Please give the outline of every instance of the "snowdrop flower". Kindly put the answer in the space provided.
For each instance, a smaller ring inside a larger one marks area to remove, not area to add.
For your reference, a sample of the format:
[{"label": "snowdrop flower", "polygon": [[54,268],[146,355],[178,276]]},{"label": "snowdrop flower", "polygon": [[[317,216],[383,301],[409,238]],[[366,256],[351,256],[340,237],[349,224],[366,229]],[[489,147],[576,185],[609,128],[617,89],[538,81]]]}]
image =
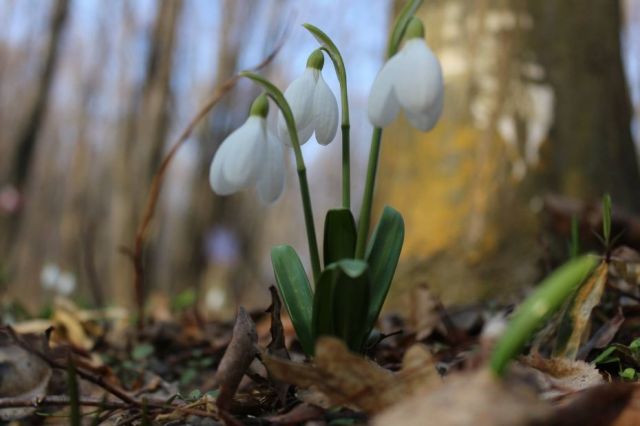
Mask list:
[{"label": "snowdrop flower", "polygon": [[55,264],[48,262],[42,269],[40,278],[43,288],[65,296],[71,295],[76,286],[76,280],[74,274],[62,270]]},{"label": "snowdrop flower", "polygon": [[263,94],[255,100],[251,108],[250,115],[243,125],[230,134],[222,143],[215,155],[210,168],[210,184],[214,192],[220,195],[228,195],[255,186],[261,201],[265,203],[270,203],[275,201],[283,191],[285,178],[284,151],[283,147],[266,127],[266,117],[268,113],[268,98]]},{"label": "snowdrop flower", "polygon": [[384,127],[391,123],[398,114],[400,107],[404,110],[409,121],[417,129],[427,131],[433,128],[441,115],[443,107],[444,86],[441,67],[438,59],[427,45],[424,39],[424,28],[421,21],[414,17],[409,24],[406,31],[406,42],[400,51],[388,60],[378,74],[372,86],[368,104],[368,115],[371,123],[378,127]]},{"label": "snowdrop flower", "polygon": [[[338,105],[336,99],[323,78],[321,73],[324,63],[324,57],[322,51],[318,49],[311,54],[307,62],[307,67],[302,76],[292,82],[286,90],[284,95],[291,108],[296,125],[300,145],[306,143],[315,131],[316,140],[322,145],[327,145],[334,139],[338,124]],[[278,134],[281,140],[287,144],[291,143],[284,116],[280,112],[278,120]]]}]

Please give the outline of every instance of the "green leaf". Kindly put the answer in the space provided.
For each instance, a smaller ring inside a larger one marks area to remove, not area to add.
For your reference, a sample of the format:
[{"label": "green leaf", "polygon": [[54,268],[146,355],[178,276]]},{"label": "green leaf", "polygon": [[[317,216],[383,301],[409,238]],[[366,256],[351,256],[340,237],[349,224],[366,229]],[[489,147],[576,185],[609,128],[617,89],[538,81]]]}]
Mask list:
[{"label": "green leaf", "polygon": [[132,354],[132,358],[137,361],[145,359],[152,355],[154,352],[154,346],[148,343],[141,343],[143,344],[136,345],[133,349]]},{"label": "green leaf", "polygon": [[598,264],[597,258],[586,255],[566,263],[555,271],[541,283],[531,296],[526,299],[518,308],[514,314],[512,320],[503,336],[498,342],[491,357],[490,366],[493,372],[498,376],[502,375],[509,361],[520,352],[532,334],[543,322],[547,317],[558,309],[574,291],[578,285],[584,281]]},{"label": "green leaf", "polygon": [[334,326],[336,335],[344,340],[352,351],[361,352],[370,330],[367,318],[369,312],[370,292],[371,283],[368,265],[363,260],[348,259],[335,263],[336,273],[333,293],[334,303]]},{"label": "green leaf", "polygon": [[634,368],[628,367],[630,368],[625,368],[621,373],[620,371],[620,376],[622,379],[630,381],[635,379],[636,374],[636,370]]},{"label": "green leaf", "polygon": [[349,209],[341,208],[339,209],[333,209],[328,211],[325,219],[323,255],[325,267],[333,263],[343,259],[349,259],[354,257],[356,242],[356,228],[355,221],[351,212]]},{"label": "green leaf", "polygon": [[400,12],[394,23],[393,29],[388,42],[387,54],[387,58],[391,57],[396,53],[403,38],[407,26],[412,17],[420,6],[423,0],[408,0]]},{"label": "green leaf", "polygon": [[313,297],[311,288],[307,277],[301,262],[296,252],[291,246],[285,245],[273,247],[271,254],[271,258],[276,280],[281,296],[289,314],[292,322],[304,351],[308,355],[312,355],[314,341],[311,327],[312,325],[312,315]]},{"label": "green leaf", "polygon": [[615,346],[611,346],[607,348],[596,357],[592,362],[592,364],[599,364],[612,362],[617,360],[619,360],[611,355],[616,351],[616,347]]},{"label": "green leaf", "polygon": [[404,222],[401,214],[391,207],[385,206],[379,222],[375,229],[366,252],[366,260],[369,267],[371,282],[370,304],[366,321],[369,331],[373,328],[386,298],[399,260],[404,238]]},{"label": "green leaf", "polygon": [[195,289],[186,289],[178,294],[172,301],[172,306],[173,310],[178,311],[182,311],[188,308],[195,306],[197,299],[197,295]]},{"label": "green leaf", "polygon": [[326,268],[321,274],[316,286],[313,303],[312,327],[314,340],[323,335],[335,336],[334,319],[334,292],[336,271],[335,268]]}]

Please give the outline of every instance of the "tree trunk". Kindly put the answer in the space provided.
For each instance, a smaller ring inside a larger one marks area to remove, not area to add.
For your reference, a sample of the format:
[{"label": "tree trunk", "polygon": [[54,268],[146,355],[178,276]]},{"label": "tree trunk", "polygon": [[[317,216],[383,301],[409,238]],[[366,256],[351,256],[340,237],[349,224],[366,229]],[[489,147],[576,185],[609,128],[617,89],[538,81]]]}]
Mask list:
[{"label": "tree trunk", "polygon": [[[150,46],[146,62],[146,70],[142,88],[139,93],[133,95],[127,118],[124,123],[123,136],[115,166],[116,182],[112,207],[114,211],[113,233],[117,236],[116,248],[132,248],[137,225],[141,219],[142,210],[145,204],[151,180],[161,159],[166,140],[169,123],[169,105],[171,94],[170,84],[175,41],[177,33],[177,25],[184,0],[167,0],[159,3],[155,22],[149,42]],[[130,258],[121,254],[114,257],[111,270],[117,302],[129,305],[133,302],[133,268]],[[153,255],[151,250],[146,256],[145,263],[148,270],[152,269]]]},{"label": "tree trunk", "polygon": [[598,198],[605,192],[610,193],[614,202],[635,211],[640,210],[640,179],[636,153],[631,134],[631,108],[623,66],[620,40],[622,27],[621,4],[614,0],[594,0],[587,3],[577,0],[543,2],[536,0],[527,0],[527,7],[533,18],[534,24],[530,33],[531,48],[540,64],[545,68],[547,80],[555,91],[554,120],[542,158],[540,174],[547,189],[567,195],[583,198]]},{"label": "tree trunk", "polygon": [[22,128],[18,136],[18,141],[14,159],[11,163],[11,173],[9,179],[10,183],[14,185],[20,190],[24,187],[33,158],[38,137],[43,122],[58,59],[61,41],[68,15],[69,7],[69,0],[57,0],[54,5],[51,17],[49,34],[42,71],[36,85],[36,97],[31,108],[22,124]]}]

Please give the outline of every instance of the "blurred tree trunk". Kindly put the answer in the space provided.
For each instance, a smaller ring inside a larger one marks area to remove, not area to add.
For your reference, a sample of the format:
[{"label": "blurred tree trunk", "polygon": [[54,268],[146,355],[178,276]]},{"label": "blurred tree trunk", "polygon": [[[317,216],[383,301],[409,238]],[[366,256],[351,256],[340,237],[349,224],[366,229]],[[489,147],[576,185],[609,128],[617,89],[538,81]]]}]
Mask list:
[{"label": "blurred tree trunk", "polygon": [[638,167],[630,132],[630,105],[621,60],[620,34],[622,29],[618,1],[603,0],[589,1],[589,8],[577,0],[546,2],[535,0],[434,0],[421,9],[428,42],[442,61],[446,84],[445,113],[435,130],[426,134],[414,131],[403,118],[385,131],[377,205],[392,204],[404,214],[407,228],[399,288],[426,282],[443,292],[448,301],[462,301],[496,295],[506,296],[535,281],[543,248],[536,240],[541,227],[529,206],[532,198],[552,191],[580,198],[600,197],[603,192],[610,192],[615,202],[635,210],[640,203]]},{"label": "blurred tree trunk", "polygon": [[[166,267],[161,279],[171,281],[170,288],[173,292],[189,288],[202,293],[199,300],[205,300],[206,289],[200,286],[213,280],[218,292],[226,297],[247,282],[234,276],[234,268],[242,262],[245,272],[252,269],[247,263],[251,257],[250,253],[252,234],[255,230],[251,223],[255,209],[250,207],[252,201],[245,196],[219,197],[213,193],[209,184],[209,168],[213,157],[221,141],[245,119],[253,94],[257,92],[256,86],[250,86],[249,94],[238,87],[223,98],[210,115],[207,122],[197,132],[198,153],[196,161],[194,179],[183,228],[171,237],[173,250],[171,262]],[[222,24],[215,76],[212,87],[217,87],[241,69],[240,57],[251,35],[250,28],[255,28],[254,21],[259,15],[256,6],[245,1],[227,0],[222,3]],[[238,258],[230,264],[217,264],[212,266],[207,247],[208,241],[217,232],[227,232],[232,239],[231,244],[239,248]],[[226,306],[233,306],[227,299]]]},{"label": "blurred tree trunk", "polygon": [[543,186],[549,190],[581,198],[596,198],[607,192],[611,194],[614,202],[635,211],[640,210],[640,175],[638,171],[637,155],[631,135],[631,106],[623,67],[621,41],[622,21],[620,1],[594,0],[586,4],[579,0],[569,0],[554,2],[526,1],[527,9],[532,15],[534,24],[530,33],[530,46],[536,58],[546,71],[546,80],[553,86],[555,94],[554,112],[555,116],[539,169]]},{"label": "blurred tree trunk", "polygon": [[[9,185],[14,187],[24,196],[40,133],[44,123],[45,114],[60,53],[61,42],[69,13],[69,0],[56,0],[52,8],[48,33],[45,37],[47,41],[44,50],[44,57],[41,70],[34,86],[35,96],[23,119],[19,124],[15,146],[9,166],[9,175],[1,178],[6,178]],[[21,211],[19,209],[0,218],[0,252],[4,258],[9,258],[9,251],[18,234],[20,226]]]},{"label": "blurred tree trunk", "polygon": [[69,8],[69,0],[56,0],[52,10],[49,33],[45,50],[42,70],[35,85],[37,94],[31,107],[21,126],[21,130],[18,136],[18,141],[14,159],[11,163],[11,174],[8,180],[21,190],[24,186],[33,158],[38,136],[42,126],[59,55],[61,40],[67,20]]},{"label": "blurred tree trunk", "polygon": [[[123,139],[118,149],[119,153],[115,169],[116,179],[114,193],[114,220],[113,231],[118,237],[118,246],[132,248],[135,236],[135,230],[141,218],[142,210],[145,205],[151,179],[161,159],[166,140],[169,123],[169,110],[171,94],[170,82],[173,62],[174,46],[177,34],[177,25],[183,5],[183,0],[167,0],[158,3],[158,9],[150,38],[143,83],[139,92],[133,94],[127,117],[124,124]],[[113,275],[111,282],[115,283],[115,296],[117,302],[128,305],[132,303],[133,268],[130,260],[126,255],[115,256],[111,270]],[[145,262],[149,271],[153,262],[153,254],[150,250],[146,256]]]}]

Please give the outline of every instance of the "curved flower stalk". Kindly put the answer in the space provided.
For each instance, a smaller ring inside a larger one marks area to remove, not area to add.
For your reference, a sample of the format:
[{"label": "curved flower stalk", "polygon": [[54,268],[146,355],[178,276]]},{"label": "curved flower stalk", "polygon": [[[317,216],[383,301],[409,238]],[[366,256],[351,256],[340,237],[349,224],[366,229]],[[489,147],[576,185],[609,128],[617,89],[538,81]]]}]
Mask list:
[{"label": "curved flower stalk", "polygon": [[321,45],[321,50],[327,53],[333,64],[340,87],[341,113],[341,132],[342,154],[342,207],[346,209],[351,209],[351,185],[350,156],[350,122],[346,70],[342,56],[338,48],[328,35],[318,28],[308,23],[302,25],[316,38]]},{"label": "curved flower stalk", "polygon": [[368,113],[370,121],[377,127],[385,127],[395,119],[401,107],[405,112],[410,123],[416,128],[423,131],[432,130],[442,113],[444,89],[442,72],[440,64],[438,59],[427,45],[424,39],[424,29],[420,19],[412,18],[406,32],[407,40],[401,50],[388,60],[378,74],[372,86],[368,104]]},{"label": "curved flower stalk", "polygon": [[[333,140],[336,134],[338,123],[338,107],[336,99],[322,76],[321,72],[324,65],[324,57],[322,52],[319,48],[309,56],[306,69],[302,75],[291,83],[284,93],[285,98],[290,105],[296,125],[299,141],[301,145],[307,142],[315,132],[316,140],[322,145],[327,145]],[[278,120],[278,135],[283,142],[289,145],[290,138],[285,119],[281,111]]]},{"label": "curved flower stalk", "polygon": [[210,168],[210,183],[213,191],[220,195],[228,195],[255,186],[260,200],[264,203],[272,203],[279,197],[283,190],[285,177],[284,158],[284,151],[282,146],[267,128],[265,119],[268,113],[268,101],[266,95],[261,95],[253,103],[249,117],[242,126],[237,129],[224,140],[215,155]]}]

